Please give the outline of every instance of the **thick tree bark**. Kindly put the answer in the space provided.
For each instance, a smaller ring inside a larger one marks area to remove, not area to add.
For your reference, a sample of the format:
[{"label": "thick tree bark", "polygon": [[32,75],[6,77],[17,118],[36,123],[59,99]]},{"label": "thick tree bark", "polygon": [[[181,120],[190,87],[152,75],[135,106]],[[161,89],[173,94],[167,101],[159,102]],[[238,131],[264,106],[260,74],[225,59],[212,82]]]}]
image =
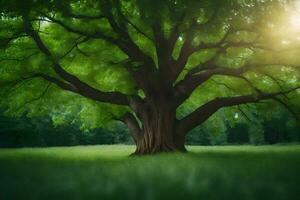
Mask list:
[{"label": "thick tree bark", "polygon": [[153,154],[161,152],[186,152],[184,144],[184,137],[179,136],[176,132],[176,110],[169,104],[165,102],[154,102],[150,103],[146,103],[141,113],[140,117],[142,124],[142,128],[141,133],[137,140],[135,139],[136,144],[137,148],[134,154],[137,155],[149,154]]}]

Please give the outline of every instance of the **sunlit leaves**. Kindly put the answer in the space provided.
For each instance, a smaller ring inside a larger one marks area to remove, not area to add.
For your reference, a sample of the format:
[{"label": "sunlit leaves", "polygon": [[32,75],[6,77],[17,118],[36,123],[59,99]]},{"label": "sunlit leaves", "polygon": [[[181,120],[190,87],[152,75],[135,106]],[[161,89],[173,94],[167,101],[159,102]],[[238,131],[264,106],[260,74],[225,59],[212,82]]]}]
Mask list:
[{"label": "sunlit leaves", "polygon": [[[0,1],[0,11],[1,15],[0,26],[0,49],[1,94],[5,93],[10,87],[8,83],[28,76],[37,72],[43,72],[61,80],[59,76],[53,71],[53,59],[67,71],[93,87],[105,91],[118,91],[130,96],[136,94],[144,99],[145,93],[134,81],[129,71],[135,71],[141,68],[143,63],[138,59],[129,61],[129,57],[117,47],[119,43],[131,44],[130,40],[144,53],[151,57],[158,67],[156,46],[161,46],[153,44],[154,35],[152,27],[160,23],[164,37],[170,37],[174,30],[179,32],[173,53],[173,59],[167,60],[171,66],[178,58],[182,46],[191,36],[192,48],[203,45],[223,43],[212,48],[195,52],[189,59],[178,80],[182,80],[189,70],[202,64],[210,63],[204,71],[216,66],[239,69],[246,65],[250,66],[248,72],[241,74],[244,78],[219,75],[214,75],[204,84],[197,88],[191,96],[177,111],[180,118],[194,110],[199,106],[217,97],[222,97],[251,94],[256,95],[260,90],[266,92],[274,92],[281,89],[287,89],[299,83],[299,62],[297,45],[300,41],[295,32],[289,36],[287,30],[282,31],[285,27],[280,28],[286,1],[239,0],[231,1],[168,0],[164,1],[153,0],[115,1],[77,0],[66,1],[28,0],[20,2],[14,0],[8,2]],[[67,123],[80,123],[85,130],[102,126],[113,119],[117,118],[125,112],[126,108],[91,101],[72,93],[60,90],[54,85],[47,87],[47,82],[36,78],[28,80],[25,84],[18,84],[12,87],[14,91],[2,97],[3,104],[13,116],[25,113],[31,116],[38,115],[50,115],[56,125]],[[25,15],[32,21],[34,29],[40,36],[51,53],[51,58],[47,57],[40,52],[34,42],[24,32],[22,19]],[[232,120],[237,108],[221,109],[210,121],[211,127],[207,127],[207,131],[218,137],[218,133],[225,128],[224,118]],[[51,16],[75,30],[85,31],[91,34],[100,32],[114,41],[105,41],[72,33],[58,23],[50,22]],[[108,14],[108,10],[115,20],[113,23],[103,16]],[[125,36],[113,30],[119,28],[129,32]],[[299,104],[298,97],[294,97],[291,101]],[[295,51],[283,51],[293,47]],[[34,101],[46,90],[46,94]]]}]

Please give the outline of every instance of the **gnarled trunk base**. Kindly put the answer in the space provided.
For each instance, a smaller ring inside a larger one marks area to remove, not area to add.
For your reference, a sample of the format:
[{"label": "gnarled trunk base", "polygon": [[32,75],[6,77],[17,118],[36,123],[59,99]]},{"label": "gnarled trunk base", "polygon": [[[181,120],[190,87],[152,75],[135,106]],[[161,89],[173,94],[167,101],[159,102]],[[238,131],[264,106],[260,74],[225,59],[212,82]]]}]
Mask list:
[{"label": "gnarled trunk base", "polygon": [[136,151],[131,155],[139,155],[154,154],[166,152],[187,152],[187,150],[185,147],[183,138],[182,140],[171,138],[168,140],[159,140],[161,139],[156,140],[154,140],[158,138],[154,136],[156,135],[151,135],[154,137],[143,137],[141,140],[137,141],[136,147]]},{"label": "gnarled trunk base", "polygon": [[[184,145],[184,135],[180,134],[176,132],[176,110],[172,107],[170,102],[166,101],[162,101],[160,97],[160,101],[151,101],[151,103],[145,104],[139,113],[140,121],[141,119],[142,126],[135,125],[136,129],[131,126],[132,133],[136,132],[137,133],[132,135],[136,144],[136,150],[134,155],[138,155],[153,154],[164,152],[187,152],[187,151]],[[136,130],[139,129],[139,131]]]}]

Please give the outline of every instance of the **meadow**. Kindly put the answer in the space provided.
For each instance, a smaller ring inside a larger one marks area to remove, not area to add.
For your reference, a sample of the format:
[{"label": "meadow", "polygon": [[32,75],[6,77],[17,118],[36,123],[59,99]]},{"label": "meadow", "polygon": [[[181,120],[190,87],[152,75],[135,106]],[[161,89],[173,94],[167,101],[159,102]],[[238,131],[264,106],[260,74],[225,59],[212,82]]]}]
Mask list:
[{"label": "meadow", "polygon": [[228,199],[263,200],[270,199],[274,200],[299,199],[300,195],[300,145],[247,146],[188,146],[189,153],[185,154],[177,153],[138,157],[128,157],[134,150],[134,146],[124,145],[98,145],[94,146],[6,149],[0,149],[0,200],[27,199],[33,200],[40,199],[70,199],[77,200],[86,199],[90,200],[97,199],[137,199],[141,200],[164,199],[203,199],[207,200],[214,199]]}]

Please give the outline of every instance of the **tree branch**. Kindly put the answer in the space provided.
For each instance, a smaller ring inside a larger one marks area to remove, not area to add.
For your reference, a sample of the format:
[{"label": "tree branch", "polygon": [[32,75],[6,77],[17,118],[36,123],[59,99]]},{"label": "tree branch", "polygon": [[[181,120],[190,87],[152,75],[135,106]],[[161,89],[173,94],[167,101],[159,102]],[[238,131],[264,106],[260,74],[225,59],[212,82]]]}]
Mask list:
[{"label": "tree branch", "polygon": [[76,88],[76,92],[82,95],[83,96],[102,102],[111,103],[121,105],[128,105],[129,103],[128,99],[126,95],[119,92],[103,92],[90,86],[82,81],[80,79],[64,70],[56,60],[53,56],[50,51],[45,45],[41,39],[39,35],[33,28],[29,20],[25,17],[24,18],[24,24],[26,33],[34,40],[37,46],[44,55],[52,62],[54,71],[63,79],[68,82],[74,87]]},{"label": "tree branch", "polygon": [[[178,59],[175,61],[173,69],[172,80],[176,81],[179,75],[182,71],[187,63],[190,56],[195,52],[201,50],[201,48],[193,46],[192,42],[195,34],[195,30],[202,29],[206,25],[210,23],[214,20],[215,20],[218,15],[219,11],[219,7],[217,7],[217,8],[204,24],[198,24],[197,20],[195,18],[194,21],[189,28],[185,33],[185,39],[180,51]],[[220,43],[224,41],[223,40],[227,35],[220,41]],[[184,14],[183,16],[182,20],[184,18]]]},{"label": "tree branch", "polygon": [[53,83],[57,86],[64,90],[70,91],[76,93],[80,94],[76,87],[61,80],[51,76],[41,73],[36,73],[32,75],[31,74],[30,78],[41,78],[51,83]]},{"label": "tree branch", "polygon": [[80,14],[76,14],[72,12],[67,12],[69,13],[63,13],[65,16],[70,17],[76,19],[91,20],[97,20],[105,18],[105,16],[103,15],[95,15],[95,16]]},{"label": "tree branch", "polygon": [[17,112],[23,107],[27,105],[32,103],[41,99],[45,96],[49,89],[51,85],[51,83],[48,83],[46,87],[41,93],[40,95],[31,99],[27,101],[26,102],[15,109]]},{"label": "tree branch", "polygon": [[238,105],[238,109],[247,121],[252,122],[253,122],[248,116],[242,108]]},{"label": "tree branch", "polygon": [[229,97],[215,98],[215,99],[208,102],[198,108],[190,114],[179,121],[179,123],[177,127],[178,133],[186,133],[209,118],[209,117],[221,108],[226,107],[250,103],[257,103],[263,100],[272,99],[277,96],[280,95],[287,94],[293,91],[300,89],[300,86],[288,90],[272,93],[262,93],[254,95],[245,95],[241,96]]},{"label": "tree branch", "polygon": [[[148,68],[151,71],[155,71],[156,69],[154,60],[140,49],[132,39],[129,34],[126,24],[127,23],[129,22],[125,19],[127,19],[123,14],[120,9],[118,3],[114,2],[117,4],[116,7],[117,14],[121,16],[123,20],[123,21],[120,22],[120,26],[117,22],[114,17],[112,9],[112,6],[110,2],[107,2],[107,8],[105,11],[105,15],[107,20],[115,33],[118,34],[119,38],[116,45],[133,60],[141,62],[145,64],[144,67]],[[129,24],[132,25],[134,24]]]},{"label": "tree branch", "polygon": [[170,47],[169,47],[171,51],[171,53],[173,53],[175,45],[180,35],[179,29],[186,16],[186,11],[183,11],[183,12],[180,17],[176,24],[174,26],[171,31],[170,37],[168,38],[168,42]]},{"label": "tree branch", "polygon": [[90,39],[86,37],[82,39],[81,35],[80,37],[75,40],[74,43],[69,50],[68,50],[59,58],[62,59],[68,55],[70,53],[71,53],[76,47],[79,52],[85,54],[83,55],[87,55],[81,51],[78,46],[79,45],[83,43],[88,41]]},{"label": "tree branch", "polygon": [[184,79],[180,81],[174,86],[175,90],[175,99],[176,97],[175,103],[175,107],[179,105],[188,98],[195,89],[200,85],[205,82],[209,79],[214,75],[224,75],[237,77],[242,79],[246,79],[240,75],[250,68],[247,66],[238,69],[232,68],[219,67],[213,66],[213,67],[198,74],[188,74]]},{"label": "tree branch", "polygon": [[[255,69],[261,66],[272,66],[277,67],[282,66],[284,65],[274,65],[270,63],[271,64],[266,64],[262,65],[256,64],[252,65],[250,64],[246,64],[242,67],[238,68],[219,67],[215,65],[211,65],[208,67],[202,69],[203,71],[199,73],[188,73],[183,80],[179,81],[174,87],[176,100],[175,101],[175,106],[179,105],[188,98],[191,94],[197,87],[205,82],[213,76],[215,75],[219,75],[230,76],[242,79],[243,80],[254,90],[259,93],[262,92],[252,84],[247,78],[242,76],[242,74],[252,69]],[[290,65],[289,67],[298,68],[298,66],[294,66]]]},{"label": "tree branch", "polygon": [[[84,36],[89,38],[98,39],[102,39],[113,44],[117,45],[117,40],[114,38],[108,36],[102,33],[103,32],[96,31],[93,33],[80,30],[66,24],[62,21],[48,15],[44,13],[40,13],[49,20],[51,20],[47,22],[50,22],[55,23],[59,25],[69,32]],[[40,19],[38,20],[42,20],[44,19]]]},{"label": "tree branch", "polygon": [[300,121],[300,116],[298,116],[298,115],[289,105],[279,98],[277,97],[273,97],[273,99],[281,104],[286,110],[290,112],[290,113],[293,117],[299,124]]}]

